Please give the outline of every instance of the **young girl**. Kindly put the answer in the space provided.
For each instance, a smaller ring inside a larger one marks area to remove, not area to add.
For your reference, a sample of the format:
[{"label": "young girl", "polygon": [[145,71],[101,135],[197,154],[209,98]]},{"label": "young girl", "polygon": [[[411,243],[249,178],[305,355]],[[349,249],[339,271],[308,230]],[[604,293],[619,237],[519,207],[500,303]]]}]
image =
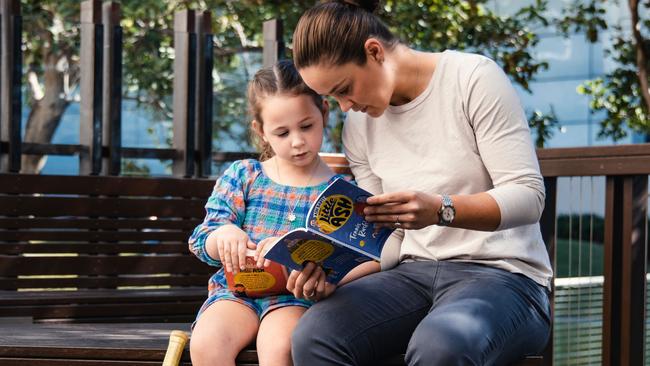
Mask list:
[{"label": "young girl", "polygon": [[[250,159],[234,162],[217,181],[213,192],[206,205],[207,214],[203,223],[196,228],[189,241],[191,251],[200,259],[208,264],[224,266],[209,280],[209,296],[200,310],[192,333],[190,350],[193,365],[235,365],[235,359],[239,352],[256,338],[260,365],[291,365],[290,345],[291,333],[299,318],[314,301],[332,292],[333,286],[325,283],[324,274],[308,284],[301,284],[301,300],[288,292],[262,298],[236,296],[226,288],[225,271],[236,272],[244,268],[246,249],[255,249],[258,266],[265,261],[259,254],[264,247],[288,231],[301,226],[311,204],[322,190],[337,177],[318,156],[328,113],[328,103],[306,86],[290,61],[280,61],[272,68],[260,70],[249,84],[248,93],[250,111],[253,117],[252,128],[256,142],[261,151],[260,161]],[[342,280],[339,285],[379,269],[378,263],[369,262],[361,265]],[[314,264],[307,266],[312,271]]]}]

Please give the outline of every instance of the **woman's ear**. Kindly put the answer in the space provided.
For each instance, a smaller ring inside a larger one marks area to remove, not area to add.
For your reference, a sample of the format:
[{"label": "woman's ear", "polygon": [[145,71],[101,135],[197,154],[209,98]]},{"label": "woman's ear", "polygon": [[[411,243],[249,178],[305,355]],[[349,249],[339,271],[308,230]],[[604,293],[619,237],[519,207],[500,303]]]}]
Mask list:
[{"label": "woman's ear", "polygon": [[253,120],[251,123],[252,128],[255,133],[265,142],[267,142],[267,140],[263,132],[262,124],[257,121],[258,120]]},{"label": "woman's ear", "polygon": [[322,108],[323,124],[323,128],[325,128],[327,126],[329,114],[329,103],[327,99],[323,97],[322,106],[321,110]]},{"label": "woman's ear", "polygon": [[384,46],[382,42],[376,38],[370,38],[367,39],[364,45],[365,52],[368,59],[373,60],[381,64],[383,63],[385,56],[385,50]]}]

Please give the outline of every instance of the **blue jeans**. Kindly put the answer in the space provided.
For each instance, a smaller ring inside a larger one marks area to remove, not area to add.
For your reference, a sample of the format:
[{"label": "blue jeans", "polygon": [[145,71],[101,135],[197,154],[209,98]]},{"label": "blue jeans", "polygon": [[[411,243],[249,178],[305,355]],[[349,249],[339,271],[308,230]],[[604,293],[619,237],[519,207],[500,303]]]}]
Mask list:
[{"label": "blue jeans", "polygon": [[548,340],[550,331],[550,304],[547,290],[525,276],[486,266],[472,263],[426,261],[403,263],[391,270],[370,275],[340,287],[331,297],[312,306],[302,317],[292,336],[292,354],[295,366],[344,365],[375,365],[379,361],[399,353],[406,353],[405,360],[408,365],[507,365],[528,355],[542,352]]}]

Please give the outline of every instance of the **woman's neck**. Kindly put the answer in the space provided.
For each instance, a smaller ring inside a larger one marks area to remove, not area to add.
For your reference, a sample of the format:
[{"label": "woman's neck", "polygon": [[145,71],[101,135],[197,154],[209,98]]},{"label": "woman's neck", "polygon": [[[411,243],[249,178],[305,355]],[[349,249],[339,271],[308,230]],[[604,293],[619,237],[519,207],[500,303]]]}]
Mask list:
[{"label": "woman's neck", "polygon": [[394,59],[393,63],[395,79],[395,88],[390,103],[392,105],[402,105],[410,102],[422,93],[429,84],[435,70],[439,54],[433,53],[416,51],[404,45],[400,45],[394,49],[393,54]]}]

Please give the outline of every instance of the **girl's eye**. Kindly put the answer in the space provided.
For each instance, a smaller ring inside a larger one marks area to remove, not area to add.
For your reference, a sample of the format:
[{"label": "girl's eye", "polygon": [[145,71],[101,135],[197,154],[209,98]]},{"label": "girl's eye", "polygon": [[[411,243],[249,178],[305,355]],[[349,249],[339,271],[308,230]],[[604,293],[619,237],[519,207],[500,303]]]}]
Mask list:
[{"label": "girl's eye", "polygon": [[311,124],[307,124],[309,125],[305,125],[301,126],[301,129],[304,130],[309,130],[313,125]]},{"label": "girl's eye", "polygon": [[280,137],[284,137],[288,136],[288,131],[283,132],[276,135]]}]

